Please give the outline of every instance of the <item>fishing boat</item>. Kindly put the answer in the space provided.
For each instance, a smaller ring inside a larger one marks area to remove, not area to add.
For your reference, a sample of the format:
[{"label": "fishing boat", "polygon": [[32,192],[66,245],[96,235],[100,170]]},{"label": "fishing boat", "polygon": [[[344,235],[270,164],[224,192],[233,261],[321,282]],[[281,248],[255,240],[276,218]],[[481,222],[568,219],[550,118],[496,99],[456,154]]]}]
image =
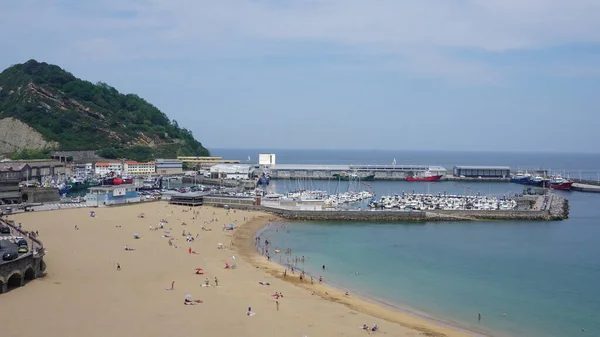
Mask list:
[{"label": "fishing boat", "polygon": [[336,179],[344,181],[356,180],[369,181],[373,181],[375,177],[375,175],[374,174],[370,174],[365,176],[361,176],[355,173],[341,173],[337,174],[337,173],[332,176]]},{"label": "fishing boat", "polygon": [[535,175],[537,176],[529,177],[528,179],[526,183],[526,184],[541,187],[546,187],[548,181],[549,180],[539,175]]},{"label": "fishing boat", "polygon": [[572,186],[572,182],[558,175],[559,176],[554,176],[550,178],[550,179],[546,184],[548,188],[559,190],[571,190]]},{"label": "fishing boat", "polygon": [[427,171],[420,173],[416,174],[408,175],[406,179],[407,181],[418,182],[433,182],[438,181],[444,176],[442,175],[435,175],[428,171]]},{"label": "fishing boat", "polygon": [[269,185],[270,181],[270,176],[267,174],[262,173],[258,180],[258,185]]},{"label": "fishing boat", "polygon": [[518,173],[510,177],[510,182],[514,183],[523,184],[528,184],[531,177],[531,174],[525,173]]}]

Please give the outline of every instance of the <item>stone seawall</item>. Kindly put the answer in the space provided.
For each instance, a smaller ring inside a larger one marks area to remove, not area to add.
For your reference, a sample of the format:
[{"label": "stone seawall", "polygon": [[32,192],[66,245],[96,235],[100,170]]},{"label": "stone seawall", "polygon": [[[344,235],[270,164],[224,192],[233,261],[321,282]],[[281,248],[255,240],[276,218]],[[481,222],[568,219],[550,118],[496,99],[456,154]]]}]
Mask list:
[{"label": "stone seawall", "polygon": [[21,255],[17,259],[10,261],[3,261],[0,265],[0,294],[7,292],[10,287],[17,287],[25,285],[25,280],[32,280],[44,276],[46,266],[43,260],[45,253],[42,242],[33,235],[22,230],[11,221],[0,220],[1,224],[10,227],[12,236],[21,236],[28,241],[29,252]]},{"label": "stone seawall", "polygon": [[440,210],[432,211],[397,211],[375,210],[300,210],[261,206],[239,205],[232,204],[227,206],[233,209],[239,209],[261,211],[273,214],[286,219],[295,220],[330,221],[367,221],[395,222],[393,221],[408,222],[439,221],[484,221],[488,220],[492,221],[496,220],[513,221],[541,221],[562,220],[568,218],[568,201],[561,197],[555,195],[552,200],[550,210],[538,211],[529,211],[471,210],[458,211],[448,210],[444,211]]},{"label": "stone seawall", "polygon": [[427,221],[426,213],[421,211],[342,211],[338,210],[324,211],[300,210],[294,210],[266,207],[262,207],[264,211],[274,214],[286,219],[295,220],[331,221],[359,221],[372,222],[379,221],[383,222],[398,221]]}]

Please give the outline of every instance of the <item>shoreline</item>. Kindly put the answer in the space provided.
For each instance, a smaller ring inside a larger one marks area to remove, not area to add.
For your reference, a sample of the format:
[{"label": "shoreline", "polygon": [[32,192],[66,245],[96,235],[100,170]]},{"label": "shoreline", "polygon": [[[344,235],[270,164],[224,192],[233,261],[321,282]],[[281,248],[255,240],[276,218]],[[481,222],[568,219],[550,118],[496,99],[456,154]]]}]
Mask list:
[{"label": "shoreline", "polygon": [[289,220],[270,214],[266,214],[249,220],[234,233],[233,240],[240,256],[248,263],[269,275],[308,291],[317,296],[329,302],[341,304],[350,309],[400,325],[405,328],[421,333],[426,336],[437,337],[453,337],[464,336],[485,337],[492,336],[487,332],[474,330],[460,326],[458,323],[445,321],[427,314],[394,305],[362,294],[347,296],[343,290],[330,283],[321,284],[317,283],[312,284],[307,280],[301,282],[298,277],[291,275],[283,277],[285,267],[276,262],[269,261],[257,251],[254,242],[254,238],[261,235],[275,222],[283,223]]}]

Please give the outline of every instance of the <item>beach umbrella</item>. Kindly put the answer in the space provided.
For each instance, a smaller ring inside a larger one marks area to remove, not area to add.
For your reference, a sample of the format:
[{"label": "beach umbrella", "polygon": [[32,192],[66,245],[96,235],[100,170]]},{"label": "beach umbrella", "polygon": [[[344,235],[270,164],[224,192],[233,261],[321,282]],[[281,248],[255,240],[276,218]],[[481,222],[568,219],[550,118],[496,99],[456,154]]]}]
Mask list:
[{"label": "beach umbrella", "polygon": [[188,299],[192,298],[192,295],[191,294],[187,294],[186,293],[185,298]]},{"label": "beach umbrella", "polygon": [[196,271],[203,271],[203,269],[201,268],[195,268]]}]

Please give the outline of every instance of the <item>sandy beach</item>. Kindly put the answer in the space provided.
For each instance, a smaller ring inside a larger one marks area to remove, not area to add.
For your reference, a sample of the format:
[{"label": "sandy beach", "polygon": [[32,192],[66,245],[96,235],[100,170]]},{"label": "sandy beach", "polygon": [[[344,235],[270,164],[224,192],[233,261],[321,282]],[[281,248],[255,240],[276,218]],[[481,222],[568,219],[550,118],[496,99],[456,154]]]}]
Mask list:
[{"label": "sandy beach", "polygon": [[[283,278],[283,268],[257,253],[254,247],[255,233],[273,220],[271,215],[246,211],[231,211],[210,207],[193,208],[169,205],[165,201],[119,207],[94,209],[96,216],[90,218],[90,210],[86,208],[17,214],[10,217],[27,230],[37,230],[46,248],[47,275],[0,296],[0,321],[3,335],[14,337],[42,334],[47,337],[72,336],[188,336],[192,335],[217,336],[363,336],[371,333],[359,328],[363,324],[380,326],[380,330],[374,333],[389,336],[469,336],[469,333],[359,299],[335,289],[307,281],[301,283],[296,275]],[[183,305],[187,294],[191,295],[191,300],[203,300],[195,305]],[[195,241],[187,243],[183,231],[190,232]],[[223,230],[223,225],[235,224],[236,230]],[[154,230],[164,218],[164,229]],[[272,295],[277,291],[284,296],[276,300]],[[203,275],[196,274],[195,268],[202,268]],[[208,277],[210,287],[202,286]],[[167,290],[174,280],[174,290]],[[248,316],[249,306],[254,315]],[[268,287],[258,283],[267,281]],[[235,268],[225,268],[226,263]],[[135,240],[134,233],[141,237]]]}]

